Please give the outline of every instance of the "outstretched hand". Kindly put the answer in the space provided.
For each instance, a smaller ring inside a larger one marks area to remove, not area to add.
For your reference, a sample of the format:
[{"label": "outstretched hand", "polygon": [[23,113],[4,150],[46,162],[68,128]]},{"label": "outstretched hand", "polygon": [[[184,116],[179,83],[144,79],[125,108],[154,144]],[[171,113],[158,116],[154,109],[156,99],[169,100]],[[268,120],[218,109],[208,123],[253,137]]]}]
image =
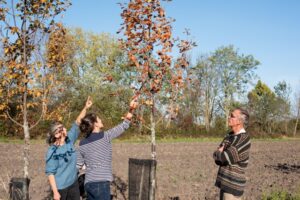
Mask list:
[{"label": "outstretched hand", "polygon": [[135,110],[137,108],[138,104],[138,96],[136,96],[131,100],[130,105],[130,111]]},{"label": "outstretched hand", "polygon": [[129,111],[126,115],[125,117],[121,117],[124,119],[131,120],[133,116],[132,112],[137,108],[138,104],[138,96],[135,96],[131,101],[129,107]]},{"label": "outstretched hand", "polygon": [[90,96],[88,96],[88,97],[85,104],[85,108],[88,109],[92,106],[93,103]]}]

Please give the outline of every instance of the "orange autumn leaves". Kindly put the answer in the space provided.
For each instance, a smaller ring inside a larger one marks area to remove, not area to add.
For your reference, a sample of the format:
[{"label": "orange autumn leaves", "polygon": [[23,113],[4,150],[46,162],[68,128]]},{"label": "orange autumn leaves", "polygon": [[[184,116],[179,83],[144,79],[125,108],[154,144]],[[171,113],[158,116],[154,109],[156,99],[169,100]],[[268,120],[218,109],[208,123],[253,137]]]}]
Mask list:
[{"label": "orange autumn leaves", "polygon": [[[161,0],[132,0],[127,4],[120,4],[122,10],[121,17],[123,18],[123,22],[118,33],[123,33],[124,37],[121,41],[122,43],[122,47],[127,53],[132,66],[137,69],[136,81],[140,83],[141,87],[140,90],[145,97],[144,102],[148,102],[147,105],[153,105],[148,101],[152,95],[161,91],[167,83],[168,86],[168,93],[171,93],[170,98],[171,100],[176,101],[176,99],[184,85],[184,80],[183,71],[189,64],[185,53],[190,50],[196,44],[189,41],[174,39],[172,35],[172,28],[171,24],[174,20],[166,17],[166,13],[161,4]],[[177,60],[174,62],[171,55],[174,46],[177,46],[180,54]]]},{"label": "orange autumn leaves", "polygon": [[[46,110],[45,106],[49,101],[46,97],[54,86],[57,86],[56,73],[63,67],[66,55],[65,41],[65,30],[60,23],[55,23],[54,18],[66,9],[70,4],[66,1],[35,1],[25,2],[19,1],[8,5],[5,0],[0,0],[1,4],[0,13],[0,23],[2,31],[7,30],[1,39],[3,51],[3,55],[0,59],[1,74],[0,85],[1,102],[0,103],[0,112],[5,111],[8,116],[10,108],[9,104],[15,106],[20,113],[27,115],[27,109],[34,111],[41,109]],[[12,23],[15,21],[20,21],[20,23]],[[12,15],[8,18],[6,17]]]}]

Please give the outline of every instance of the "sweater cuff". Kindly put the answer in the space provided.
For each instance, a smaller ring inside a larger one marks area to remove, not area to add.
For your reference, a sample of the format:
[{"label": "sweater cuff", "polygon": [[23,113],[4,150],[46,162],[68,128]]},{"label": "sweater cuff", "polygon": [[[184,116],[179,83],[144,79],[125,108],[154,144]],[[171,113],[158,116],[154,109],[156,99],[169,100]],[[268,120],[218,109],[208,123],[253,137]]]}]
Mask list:
[{"label": "sweater cuff", "polygon": [[131,121],[125,118],[123,122],[126,124],[130,125]]}]

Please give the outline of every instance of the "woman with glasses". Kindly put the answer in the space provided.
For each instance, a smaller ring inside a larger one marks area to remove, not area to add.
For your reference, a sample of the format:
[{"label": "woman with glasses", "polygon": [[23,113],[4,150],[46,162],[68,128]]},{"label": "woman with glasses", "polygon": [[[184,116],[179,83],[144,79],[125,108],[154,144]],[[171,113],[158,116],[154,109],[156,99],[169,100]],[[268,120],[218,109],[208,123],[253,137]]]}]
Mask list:
[{"label": "woman with glasses", "polygon": [[79,127],[81,120],[86,114],[87,109],[91,108],[92,102],[89,96],[83,109],[72,126],[68,132],[62,123],[57,121],[51,124],[50,131],[48,135],[47,142],[50,145],[46,154],[46,169],[45,171],[49,181],[51,188],[53,192],[53,200],[80,200],[80,194],[77,179],[76,158],[77,160],[74,144],[79,134]]}]

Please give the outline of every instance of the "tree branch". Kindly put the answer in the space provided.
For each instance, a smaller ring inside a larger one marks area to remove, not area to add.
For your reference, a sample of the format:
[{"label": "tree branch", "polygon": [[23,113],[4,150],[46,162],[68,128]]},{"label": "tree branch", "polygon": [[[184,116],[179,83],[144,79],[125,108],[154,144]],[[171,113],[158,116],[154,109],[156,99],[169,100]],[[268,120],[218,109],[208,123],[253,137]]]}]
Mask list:
[{"label": "tree branch", "polygon": [[23,125],[15,120],[16,119],[13,119],[9,113],[7,112],[9,111],[6,111],[6,115],[11,121],[20,126],[23,127]]}]

